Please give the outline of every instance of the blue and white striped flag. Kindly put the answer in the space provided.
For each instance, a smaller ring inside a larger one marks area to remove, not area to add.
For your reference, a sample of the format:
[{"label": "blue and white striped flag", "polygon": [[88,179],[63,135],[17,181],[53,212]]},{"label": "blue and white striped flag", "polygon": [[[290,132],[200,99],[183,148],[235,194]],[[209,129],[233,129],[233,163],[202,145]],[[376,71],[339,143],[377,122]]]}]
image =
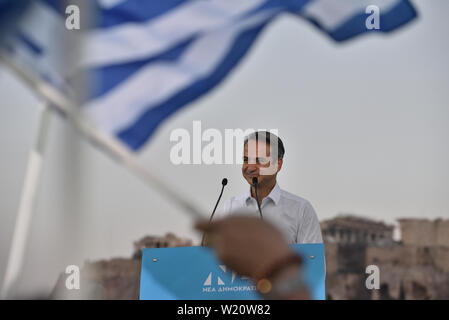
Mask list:
[{"label": "blue and white striped flag", "polygon": [[[369,14],[365,12],[367,5],[377,5],[380,10],[380,29],[375,31],[387,32],[397,28],[416,17],[416,12],[407,0],[98,0],[94,1],[97,15],[93,28],[81,32],[65,30],[65,9],[58,0],[37,0],[29,6],[19,23],[17,32],[3,44],[9,55],[37,73],[44,79],[68,94],[74,89],[72,79],[76,74],[89,73],[89,92],[81,107],[81,113],[102,130],[115,136],[131,148],[137,150],[144,144],[163,120],[219,84],[245,55],[265,26],[280,14],[288,12],[309,21],[337,41],[343,41],[360,34],[373,31],[367,29],[365,21]],[[62,44],[62,40],[74,36],[83,45],[80,57],[75,66],[67,64],[68,50]]]}]

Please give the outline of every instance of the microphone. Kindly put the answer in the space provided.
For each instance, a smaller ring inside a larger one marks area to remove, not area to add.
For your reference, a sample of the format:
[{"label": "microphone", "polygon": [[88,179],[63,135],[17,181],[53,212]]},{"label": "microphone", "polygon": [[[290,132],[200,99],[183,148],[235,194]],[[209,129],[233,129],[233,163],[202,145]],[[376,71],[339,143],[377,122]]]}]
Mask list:
[{"label": "microphone", "polygon": [[[227,178],[223,178],[222,181],[222,188],[219,196],[212,213],[210,217],[209,222],[213,221],[212,220],[218,205],[223,193],[224,189],[224,188],[227,184],[228,183],[228,179]],[[204,246],[205,235],[204,233],[202,238],[201,245],[202,246]]]},{"label": "microphone", "polygon": [[255,192],[257,204],[261,219],[263,220],[263,217],[262,212],[260,206],[258,195],[258,188],[257,190],[258,182],[257,177],[253,177],[252,180],[255,190]]}]

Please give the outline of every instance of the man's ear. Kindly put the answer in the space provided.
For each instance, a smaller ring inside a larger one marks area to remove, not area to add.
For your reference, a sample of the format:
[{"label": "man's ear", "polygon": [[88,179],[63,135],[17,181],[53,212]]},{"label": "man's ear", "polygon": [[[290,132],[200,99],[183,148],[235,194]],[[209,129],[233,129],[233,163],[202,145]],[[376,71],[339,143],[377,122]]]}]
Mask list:
[{"label": "man's ear", "polygon": [[276,161],[278,161],[278,165],[277,172],[279,172],[281,170],[283,162],[283,158],[280,158]]}]

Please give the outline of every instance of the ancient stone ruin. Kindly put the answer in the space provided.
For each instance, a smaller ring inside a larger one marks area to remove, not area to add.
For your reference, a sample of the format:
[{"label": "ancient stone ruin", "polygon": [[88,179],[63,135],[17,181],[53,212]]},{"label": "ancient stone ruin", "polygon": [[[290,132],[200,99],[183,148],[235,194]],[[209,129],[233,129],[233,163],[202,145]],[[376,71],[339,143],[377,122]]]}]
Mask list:
[{"label": "ancient stone ruin", "polygon": [[144,248],[158,248],[179,247],[192,246],[192,241],[179,238],[172,233],[168,233],[163,237],[153,236],[146,236],[134,243],[134,252],[131,258],[115,258],[108,260],[102,260],[94,262],[86,262],[80,273],[81,277],[80,290],[67,290],[65,286],[66,274],[62,273],[59,278],[50,298],[55,299],[139,299],[140,277],[142,250]]},{"label": "ancient stone ruin", "polygon": [[[393,227],[380,222],[349,215],[342,215],[321,223],[325,245],[327,274],[326,281],[326,294],[328,299],[449,299],[449,220],[403,219],[398,220],[402,236],[400,241],[393,241]],[[374,265],[379,268],[380,276],[380,289],[367,289],[365,282],[369,274],[365,272],[368,265]]]}]

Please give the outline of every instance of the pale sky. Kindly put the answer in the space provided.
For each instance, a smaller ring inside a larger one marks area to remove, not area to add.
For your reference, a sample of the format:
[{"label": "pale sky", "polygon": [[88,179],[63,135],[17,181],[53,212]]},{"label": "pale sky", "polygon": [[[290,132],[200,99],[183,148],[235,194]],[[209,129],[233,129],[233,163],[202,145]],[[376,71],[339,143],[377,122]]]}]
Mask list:
[{"label": "pale sky", "polygon": [[[241,64],[219,87],[166,121],[139,154],[139,158],[147,167],[207,213],[212,210],[219,193],[223,176],[230,179],[223,198],[244,192],[248,186],[242,177],[239,165],[172,165],[169,156],[174,143],[169,140],[171,131],[180,127],[192,132],[193,120],[201,120],[203,128],[230,129],[277,129],[286,149],[284,164],[278,178],[281,188],[308,199],[314,207],[320,220],[330,218],[343,211],[392,223],[401,217],[449,218],[449,65],[448,58],[449,2],[445,0],[431,1],[413,1],[420,13],[419,20],[387,37],[369,36],[338,46],[305,22],[288,15],[279,18],[267,28]],[[80,137],[64,119],[54,116],[51,125],[45,167],[29,237],[24,270],[18,287],[21,294],[50,291],[59,273],[69,264],[83,265],[83,261],[115,257],[129,257],[132,253],[132,243],[145,235],[162,235],[169,231],[198,242],[199,236],[192,228],[192,220],[168,198],[149,186]],[[2,282],[29,151],[36,131],[39,103],[35,96],[4,67],[0,67],[0,94],[2,98],[0,113],[0,146],[2,150],[0,196],[0,283]]]}]

